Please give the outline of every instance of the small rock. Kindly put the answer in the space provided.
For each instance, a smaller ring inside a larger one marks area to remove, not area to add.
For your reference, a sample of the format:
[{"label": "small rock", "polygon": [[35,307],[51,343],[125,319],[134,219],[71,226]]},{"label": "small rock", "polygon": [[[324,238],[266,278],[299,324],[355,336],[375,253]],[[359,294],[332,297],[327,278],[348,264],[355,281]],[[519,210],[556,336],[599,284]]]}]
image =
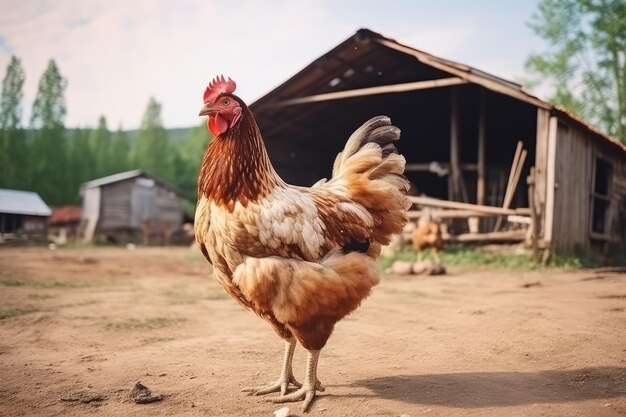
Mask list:
[{"label": "small rock", "polygon": [[164,397],[160,394],[153,394],[150,389],[145,386],[138,381],[131,392],[131,397],[136,403],[141,404],[146,404],[154,402],[161,401]]},{"label": "small rock", "polygon": [[283,407],[279,409],[274,411],[274,416],[277,417],[288,417],[289,415],[289,407]]},{"label": "small rock", "polygon": [[412,273],[412,264],[411,262],[403,261],[398,260],[393,263],[391,267],[391,271],[393,274],[402,275],[408,275]]}]

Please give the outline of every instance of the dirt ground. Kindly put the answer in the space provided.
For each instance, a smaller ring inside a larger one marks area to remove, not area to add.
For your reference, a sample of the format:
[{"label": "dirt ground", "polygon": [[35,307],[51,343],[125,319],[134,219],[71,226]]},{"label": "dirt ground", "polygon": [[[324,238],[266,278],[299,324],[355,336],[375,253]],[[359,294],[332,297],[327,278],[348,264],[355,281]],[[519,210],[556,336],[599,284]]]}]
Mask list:
[{"label": "dirt ground", "polygon": [[[50,250],[32,249],[0,249],[0,385],[0,416],[270,416],[282,406],[239,392],[243,387],[271,382],[278,377],[283,345],[267,324],[228,298],[209,276],[209,266],[200,255],[185,248]],[[626,415],[626,274],[552,271],[520,272],[488,270],[454,270],[447,277],[386,277],[356,313],[339,323],[320,359],[319,378],[327,388],[314,402],[307,416],[613,416]],[[141,405],[130,400],[130,393],[137,380],[164,397],[162,401]],[[296,377],[303,378],[305,357],[302,348],[298,348],[294,362]],[[301,415],[299,403],[290,403],[291,415]]]}]

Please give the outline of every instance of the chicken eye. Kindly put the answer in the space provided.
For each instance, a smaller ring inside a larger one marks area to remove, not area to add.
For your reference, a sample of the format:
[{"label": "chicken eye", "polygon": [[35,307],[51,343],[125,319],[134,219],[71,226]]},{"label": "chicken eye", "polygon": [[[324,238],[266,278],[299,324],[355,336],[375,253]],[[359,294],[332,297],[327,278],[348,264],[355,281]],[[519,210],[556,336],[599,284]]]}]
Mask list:
[{"label": "chicken eye", "polygon": [[222,103],[224,106],[228,106],[230,103],[230,99],[226,98],[225,97],[222,101]]}]

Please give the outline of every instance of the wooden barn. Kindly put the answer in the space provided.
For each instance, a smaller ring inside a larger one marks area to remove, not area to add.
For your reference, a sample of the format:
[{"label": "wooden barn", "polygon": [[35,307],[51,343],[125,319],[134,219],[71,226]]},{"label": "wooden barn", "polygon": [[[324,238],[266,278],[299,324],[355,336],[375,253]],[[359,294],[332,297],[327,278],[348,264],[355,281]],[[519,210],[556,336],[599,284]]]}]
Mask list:
[{"label": "wooden barn", "polygon": [[[386,113],[403,132],[398,149],[407,157],[407,175],[415,187],[415,195],[427,195],[431,200],[416,197],[415,202],[432,204],[434,208],[466,208],[477,216],[498,214],[531,222],[532,245],[562,253],[623,248],[626,241],[626,147],[565,111],[527,93],[520,85],[469,66],[434,56],[363,28],[251,105],[264,137],[271,157],[281,176],[290,182],[301,185],[311,185],[320,178],[329,176],[334,158],[355,128],[372,116]],[[481,218],[477,228],[489,240],[503,235],[495,218]],[[462,216],[458,210],[449,216]]]},{"label": "wooden barn", "polygon": [[131,243],[136,242],[169,244],[171,236],[180,231],[182,221],[181,192],[175,187],[142,170],[132,170],[83,183],[80,191],[83,198],[82,217],[82,234],[85,241],[101,241],[119,243]]},{"label": "wooden barn", "polygon": [[34,192],[8,189],[0,189],[0,243],[9,242],[46,241],[47,237],[48,220],[51,214],[51,210],[38,194]]}]

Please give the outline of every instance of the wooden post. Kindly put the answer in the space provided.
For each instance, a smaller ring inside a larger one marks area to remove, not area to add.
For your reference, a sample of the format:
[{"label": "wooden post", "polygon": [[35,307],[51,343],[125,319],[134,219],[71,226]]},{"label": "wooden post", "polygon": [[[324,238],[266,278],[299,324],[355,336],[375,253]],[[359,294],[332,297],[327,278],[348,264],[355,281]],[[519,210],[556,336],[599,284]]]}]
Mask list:
[{"label": "wooden post", "polygon": [[451,188],[449,191],[449,200],[455,200],[459,199],[461,195],[460,184],[459,143],[458,108],[458,93],[456,88],[451,88],[450,126],[450,179],[449,184]]},{"label": "wooden post", "polygon": [[531,167],[530,174],[527,178],[528,190],[528,196],[530,212],[531,223],[530,228],[531,246],[534,258],[537,258],[538,244],[539,233],[538,214],[536,209],[535,192],[535,167]]},{"label": "wooden post", "polygon": [[479,205],[485,205],[485,195],[486,189],[485,185],[486,169],[486,132],[485,119],[486,115],[485,94],[484,90],[480,90],[479,113],[478,140],[478,150],[477,161],[478,169],[477,190],[476,203]]}]

